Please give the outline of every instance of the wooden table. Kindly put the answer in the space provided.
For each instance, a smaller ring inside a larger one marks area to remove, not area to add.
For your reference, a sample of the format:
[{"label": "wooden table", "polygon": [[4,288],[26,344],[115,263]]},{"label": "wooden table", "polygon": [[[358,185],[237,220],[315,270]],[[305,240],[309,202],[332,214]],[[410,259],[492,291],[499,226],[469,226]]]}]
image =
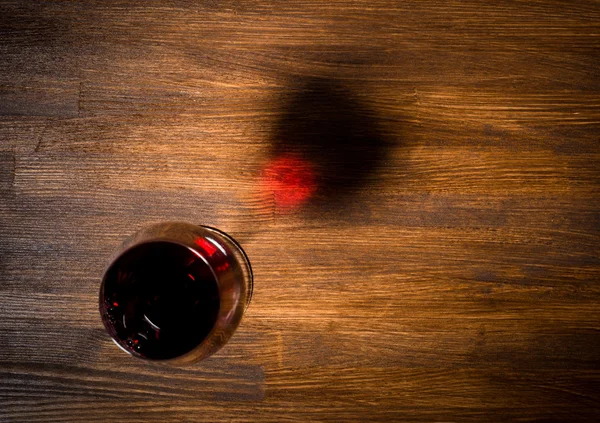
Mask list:
[{"label": "wooden table", "polygon": [[[596,1],[245,1],[3,1],[0,13],[0,422],[196,422],[595,421],[600,411],[600,4]],[[124,238],[144,226],[161,221],[186,221],[218,227],[240,240],[255,270],[255,295],[236,334],[221,352],[190,368],[173,368],[136,361],[117,349],[103,329],[97,309],[98,287],[108,259]],[[280,160],[299,160],[306,166],[289,172]]]}]

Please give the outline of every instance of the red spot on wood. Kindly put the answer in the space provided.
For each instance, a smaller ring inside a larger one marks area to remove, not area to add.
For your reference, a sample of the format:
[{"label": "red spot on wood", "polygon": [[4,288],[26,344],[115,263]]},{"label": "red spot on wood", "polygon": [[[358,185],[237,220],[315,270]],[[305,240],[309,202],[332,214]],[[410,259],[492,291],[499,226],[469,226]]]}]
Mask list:
[{"label": "red spot on wood", "polygon": [[316,182],[313,167],[308,161],[293,155],[287,155],[276,158],[266,165],[263,172],[263,179],[262,183],[265,190],[273,193],[275,203],[277,207],[286,208],[296,208],[302,205],[313,195],[316,190]]}]

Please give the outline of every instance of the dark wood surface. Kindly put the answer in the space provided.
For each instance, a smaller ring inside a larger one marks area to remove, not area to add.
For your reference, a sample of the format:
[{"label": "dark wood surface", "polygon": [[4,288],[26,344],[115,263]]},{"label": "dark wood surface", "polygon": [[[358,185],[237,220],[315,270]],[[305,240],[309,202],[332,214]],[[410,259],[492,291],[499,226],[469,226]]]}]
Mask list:
[{"label": "dark wood surface", "polygon": [[[2,1],[0,14],[0,422],[214,422],[517,421],[521,422],[596,421],[600,410],[600,5],[597,1],[209,1]],[[239,329],[226,347],[208,360],[188,368],[172,368],[137,362],[115,347],[103,329],[97,309],[98,287],[108,258],[126,236],[150,223],[177,220],[217,226],[241,241],[255,269],[255,294]],[[284,207],[263,182],[270,162],[291,153],[312,164],[318,189],[303,207]]]}]

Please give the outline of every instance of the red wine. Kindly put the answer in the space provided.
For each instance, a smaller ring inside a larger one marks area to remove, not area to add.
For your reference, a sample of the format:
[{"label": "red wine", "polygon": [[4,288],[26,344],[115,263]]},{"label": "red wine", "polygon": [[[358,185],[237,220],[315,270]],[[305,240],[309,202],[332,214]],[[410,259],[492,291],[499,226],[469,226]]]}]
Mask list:
[{"label": "red wine", "polygon": [[135,355],[145,358],[162,360],[178,357],[194,349],[207,337],[215,325],[220,307],[219,291],[216,277],[211,268],[200,255],[185,246],[173,242],[155,241],[136,245],[121,255],[108,270],[105,277],[100,307],[104,322],[108,330],[120,346]]}]

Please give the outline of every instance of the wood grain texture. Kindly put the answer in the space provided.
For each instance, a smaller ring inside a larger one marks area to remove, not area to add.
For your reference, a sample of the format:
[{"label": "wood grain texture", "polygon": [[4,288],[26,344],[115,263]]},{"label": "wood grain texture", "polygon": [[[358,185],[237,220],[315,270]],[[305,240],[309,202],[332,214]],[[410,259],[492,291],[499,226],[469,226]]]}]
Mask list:
[{"label": "wood grain texture", "polygon": [[[208,421],[214,422],[515,421],[524,422],[597,421],[600,413],[600,4],[596,1],[337,1],[1,1],[0,11],[0,422],[153,422]],[[255,292],[240,327],[226,347],[208,360],[186,369],[138,363],[115,347],[104,331],[96,307],[100,279],[111,253],[127,235],[148,224],[176,219],[219,227],[241,241],[255,270]],[[275,194],[260,188],[266,164],[290,151],[313,160],[320,189],[306,206],[293,210],[279,208]]]}]

